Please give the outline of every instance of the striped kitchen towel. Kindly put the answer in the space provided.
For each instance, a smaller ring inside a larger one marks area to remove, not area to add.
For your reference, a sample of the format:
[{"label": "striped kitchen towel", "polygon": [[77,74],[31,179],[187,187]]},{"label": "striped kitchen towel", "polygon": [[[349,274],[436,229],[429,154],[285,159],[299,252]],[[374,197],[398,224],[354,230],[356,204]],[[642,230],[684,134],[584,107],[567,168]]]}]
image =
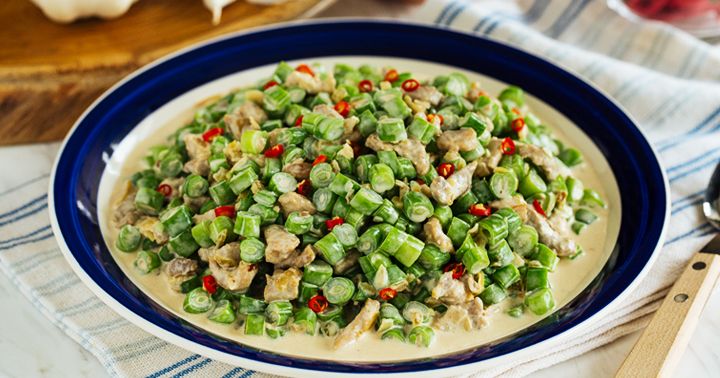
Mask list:
[{"label": "striped kitchen towel", "polygon": [[[619,16],[601,0],[519,0],[515,1],[435,1],[399,12],[395,16],[462,30],[517,46],[564,66],[593,82],[623,104],[641,125],[659,153],[670,180],[672,195],[672,216],[665,246],[652,272],[627,301],[585,334],[530,360],[515,361],[512,366],[499,366],[491,371],[478,372],[475,376],[522,376],[586,352],[643,327],[691,253],[699,248],[713,231],[703,220],[700,210],[702,191],[720,154],[720,51],[667,25],[641,21],[630,21]],[[264,375],[214,361],[166,343],[140,330],[115,314],[82,285],[61,256],[49,227],[46,194],[51,163],[47,156],[56,152],[57,144],[0,149],[0,161],[13,163],[13,167],[0,167],[0,260],[0,268],[45,316],[98,358],[112,376],[179,377],[183,376],[244,377]]]}]

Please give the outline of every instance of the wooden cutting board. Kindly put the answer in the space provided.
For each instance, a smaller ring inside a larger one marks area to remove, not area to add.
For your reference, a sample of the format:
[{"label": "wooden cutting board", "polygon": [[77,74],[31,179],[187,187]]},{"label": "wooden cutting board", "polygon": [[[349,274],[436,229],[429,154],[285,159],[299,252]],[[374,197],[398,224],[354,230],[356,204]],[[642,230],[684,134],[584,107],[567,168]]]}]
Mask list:
[{"label": "wooden cutting board", "polygon": [[331,4],[334,0],[290,0],[283,4],[267,6],[255,5],[239,0],[224,9],[220,24],[212,25],[210,12],[204,7],[201,0],[140,0],[124,15],[113,20],[89,19],[69,24],[58,24],[51,21],[29,0],[0,0],[0,107],[0,145],[52,141],[62,139],[83,110],[106,89],[133,70],[167,53],[207,38],[242,29],[311,15]]}]

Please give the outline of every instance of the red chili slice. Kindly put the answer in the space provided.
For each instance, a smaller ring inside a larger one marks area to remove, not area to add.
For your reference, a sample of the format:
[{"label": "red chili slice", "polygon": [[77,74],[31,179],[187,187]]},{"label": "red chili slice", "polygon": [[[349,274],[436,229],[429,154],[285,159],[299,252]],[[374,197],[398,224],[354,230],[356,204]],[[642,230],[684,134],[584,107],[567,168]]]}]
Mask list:
[{"label": "red chili slice", "polygon": [[504,155],[511,155],[515,153],[516,149],[515,143],[514,142],[511,138],[507,137],[502,141],[501,145],[501,149]]},{"label": "red chili slice", "polygon": [[515,118],[511,123],[511,127],[513,131],[520,133],[522,130],[525,126],[525,122],[523,118]]},{"label": "red chili slice", "polygon": [[328,230],[329,231],[330,231],[336,226],[340,225],[344,223],[344,219],[340,217],[337,216],[325,221],[326,226]]},{"label": "red chili slice", "polygon": [[284,148],[282,144],[278,144],[271,147],[264,152],[265,157],[274,158],[280,156],[284,152]]},{"label": "red chili slice", "polygon": [[335,104],[334,109],[342,116],[346,118],[350,111],[350,106],[348,102],[342,100]]},{"label": "red chili slice", "polygon": [[447,178],[452,175],[455,171],[455,166],[451,163],[441,163],[437,168],[437,173],[441,176],[445,178]]},{"label": "red chili slice", "polygon": [[202,278],[203,287],[208,293],[213,294],[217,291],[217,283],[215,279],[212,275],[208,275],[203,277]]},{"label": "red chili slice", "polygon": [[308,179],[304,179],[298,183],[297,190],[298,193],[306,197],[310,197],[310,196],[312,192],[312,188],[311,181]]},{"label": "red chili slice", "polygon": [[214,212],[217,217],[221,216],[225,216],[230,217],[230,218],[235,217],[236,213],[235,207],[232,205],[227,205],[225,206],[221,206],[214,208]]},{"label": "red chili slice", "polygon": [[315,76],[314,72],[308,65],[304,64],[301,64],[296,67],[296,71],[306,73],[312,76]]},{"label": "red chili slice", "polygon": [[434,123],[436,118],[437,119],[439,120],[439,124],[441,125],[444,123],[444,119],[442,115],[438,114],[428,114],[427,117],[427,121],[431,123]]},{"label": "red chili slice", "polygon": [[170,185],[166,184],[160,184],[156,189],[156,191],[160,193],[164,196],[166,197],[170,197],[172,195],[173,191],[172,187]]},{"label": "red chili slice", "polygon": [[468,208],[468,212],[472,215],[485,217],[490,215],[491,213],[491,209],[490,207],[483,204],[473,204]]},{"label": "red chili slice", "polygon": [[464,265],[458,262],[453,262],[455,263],[450,263],[444,267],[443,271],[446,272],[452,272],[452,278],[457,280],[458,279],[459,279],[464,275],[465,271]]},{"label": "red chili slice", "polygon": [[265,90],[274,86],[278,85],[279,83],[273,80],[269,81],[262,87],[265,89]]},{"label": "red chili slice", "polygon": [[326,297],[323,296],[319,294],[312,297],[308,300],[308,306],[313,312],[318,313],[322,312],[327,309],[327,308],[329,304],[326,298]]},{"label": "red chili slice", "polygon": [[403,90],[407,92],[411,92],[416,90],[420,87],[420,83],[417,80],[413,79],[408,79],[403,82],[401,86]]},{"label": "red chili slice", "polygon": [[361,92],[369,92],[373,90],[373,85],[372,81],[365,79],[367,80],[363,80],[358,83],[358,88],[360,91]]},{"label": "red chili slice", "polygon": [[312,166],[315,166],[319,164],[323,163],[327,161],[327,156],[322,154],[318,156],[317,156],[315,160],[313,161]]},{"label": "red chili slice", "polygon": [[395,289],[387,287],[380,290],[378,294],[380,299],[387,301],[392,299],[396,297],[397,293]]},{"label": "red chili slice", "polygon": [[547,217],[547,216],[541,204],[538,199],[534,199],[532,204],[536,212],[537,212],[542,215],[542,216]]},{"label": "red chili slice", "polygon": [[294,125],[298,127],[302,126],[303,119],[303,115],[300,115],[296,120]]},{"label": "red chili slice", "polygon": [[205,142],[209,142],[217,136],[222,135],[224,131],[221,127],[218,127],[207,130],[204,134],[203,132],[202,137]]},{"label": "red chili slice", "polygon": [[393,82],[397,81],[399,79],[399,75],[397,71],[398,70],[392,69],[385,74],[384,80],[392,83]]}]

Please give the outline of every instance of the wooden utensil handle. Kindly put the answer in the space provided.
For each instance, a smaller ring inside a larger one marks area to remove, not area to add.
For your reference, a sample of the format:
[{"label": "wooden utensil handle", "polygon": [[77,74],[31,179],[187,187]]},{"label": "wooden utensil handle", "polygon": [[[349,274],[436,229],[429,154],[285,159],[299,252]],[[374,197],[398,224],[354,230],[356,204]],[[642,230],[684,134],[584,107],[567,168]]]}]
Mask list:
[{"label": "wooden utensil handle", "polygon": [[720,274],[720,256],[706,253],[697,253],[691,260],[664,300],[661,306],[620,368],[615,377],[628,377],[637,378],[665,376],[669,376],[678,362],[683,353],[696,326],[699,317],[717,279]]}]

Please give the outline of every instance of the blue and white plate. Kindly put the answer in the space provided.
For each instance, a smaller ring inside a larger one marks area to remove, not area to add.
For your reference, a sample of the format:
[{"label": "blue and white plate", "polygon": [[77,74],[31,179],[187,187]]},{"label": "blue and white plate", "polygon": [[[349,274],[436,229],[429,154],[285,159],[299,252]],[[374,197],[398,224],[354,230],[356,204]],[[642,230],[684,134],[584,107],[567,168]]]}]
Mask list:
[{"label": "blue and white plate", "polygon": [[[467,34],[424,26],[373,21],[333,21],[287,25],[234,35],[200,44],[145,67],[110,89],[84,113],[66,139],[53,171],[50,189],[51,223],[68,262],[89,288],[119,314],[150,333],[199,354],[250,369],[292,376],[366,374],[412,374],[416,376],[435,376],[467,373],[535,354],[571,338],[612,310],[644,276],[661,244],[669,211],[669,193],[666,179],[655,154],[641,131],[623,110],[595,87],[545,60],[503,44]],[[255,82],[281,60],[325,63],[346,62],[396,67],[429,76],[457,69],[486,84],[493,91],[507,84],[517,84],[528,92],[530,106],[572,144],[579,147],[599,177],[598,184],[610,203],[606,232],[596,239],[605,244],[596,260],[592,273],[570,288],[572,296],[552,315],[507,337],[423,358],[376,362],[363,358],[339,361],[326,358],[293,357],[263,348],[255,348],[215,336],[184,320],[143,292],[141,284],[127,277],[102,238],[113,185],[122,178],[121,163],[134,155],[133,149],[142,141],[169,134],[168,126],[204,98]]]}]

